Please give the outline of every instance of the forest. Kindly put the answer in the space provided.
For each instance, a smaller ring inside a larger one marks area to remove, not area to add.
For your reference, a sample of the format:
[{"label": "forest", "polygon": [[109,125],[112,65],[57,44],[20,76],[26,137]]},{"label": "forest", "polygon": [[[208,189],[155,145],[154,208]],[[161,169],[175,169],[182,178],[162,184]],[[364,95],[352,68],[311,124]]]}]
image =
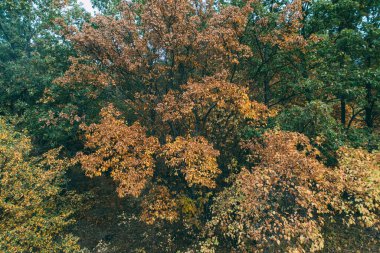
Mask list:
[{"label": "forest", "polygon": [[72,253],[117,253],[130,252],[217,253],[260,252],[264,253],[353,252],[380,253],[380,0],[91,0],[92,12],[80,0],[0,0],[0,252],[9,253]]}]

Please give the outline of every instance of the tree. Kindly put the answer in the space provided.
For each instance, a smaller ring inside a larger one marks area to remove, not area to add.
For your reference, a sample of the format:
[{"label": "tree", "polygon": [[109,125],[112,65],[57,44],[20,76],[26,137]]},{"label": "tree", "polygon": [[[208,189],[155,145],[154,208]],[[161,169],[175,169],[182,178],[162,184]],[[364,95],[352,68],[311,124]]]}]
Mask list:
[{"label": "tree", "polygon": [[[64,72],[69,65],[68,57],[74,53],[71,46],[60,33],[61,28],[56,22],[59,18],[73,25],[79,26],[86,16],[76,3],[76,1],[24,0],[18,1],[4,0],[0,4],[0,115],[17,116],[18,121],[17,126],[21,128],[26,128],[30,130],[31,138],[38,143],[38,147],[46,151],[49,148],[73,143],[73,133],[78,121],[71,121],[64,116],[72,114],[77,115],[78,108],[75,103],[71,103],[66,99],[68,95],[53,83],[54,79]],[[69,141],[68,135],[72,137]]]},{"label": "tree", "polygon": [[213,217],[207,224],[207,235],[209,239],[202,245],[206,249],[213,244],[220,247],[226,247],[231,250],[260,252],[264,251],[273,252],[314,252],[322,250],[324,246],[323,226],[328,219],[342,219],[346,225],[359,224],[366,227],[379,225],[379,200],[378,196],[379,180],[378,154],[370,154],[366,151],[342,148],[338,168],[328,168],[318,161],[319,152],[311,146],[308,138],[301,134],[288,132],[272,131],[265,133],[262,140],[243,144],[250,150],[249,159],[254,166],[250,168],[245,168],[237,175],[231,188],[227,188],[216,197],[212,207]]},{"label": "tree", "polygon": [[[348,7],[363,8],[352,1],[343,4],[327,1],[316,3],[312,1],[239,1],[150,0],[146,1],[123,1],[115,8],[117,1],[112,1],[109,6],[103,0],[95,2],[106,15],[97,15],[81,26],[65,26],[66,37],[77,51],[66,72],[53,82],[68,93],[68,104],[75,104],[78,112],[62,115],[70,121],[82,121],[79,150],[74,159],[90,177],[109,177],[115,183],[118,196],[141,203],[140,220],[150,225],[179,227],[188,238],[203,240],[202,250],[215,243],[230,250],[241,251],[317,251],[323,249],[325,221],[334,219],[341,223],[355,223],[373,228],[377,226],[378,199],[374,197],[376,182],[367,185],[368,175],[360,174],[353,160],[362,161],[357,150],[353,151],[358,157],[344,161],[339,155],[352,129],[362,127],[354,117],[364,116],[363,87],[353,88],[358,80],[363,53],[358,46],[362,40],[360,14]],[[337,100],[346,112],[347,103],[351,106],[353,117],[340,126],[334,105]],[[364,154],[371,162],[372,171],[376,171],[371,153]],[[273,130],[276,125],[293,132]],[[337,33],[334,28],[341,25],[347,27]],[[352,181],[356,176],[361,178],[356,185]],[[247,135],[254,136],[248,141],[244,141]],[[330,12],[330,7],[341,9]],[[374,106],[370,118],[375,116]],[[377,93],[371,88],[371,96]],[[361,202],[364,195],[366,204]]]},{"label": "tree", "polygon": [[259,101],[270,107],[281,104],[286,104],[307,94],[307,90],[299,91],[299,85],[308,77],[307,60],[307,55],[310,45],[314,44],[318,39],[313,32],[307,33],[304,28],[304,24],[309,15],[310,1],[296,0],[298,1],[253,1],[252,8],[245,31],[242,38],[243,43],[250,46],[252,53],[251,57],[244,60],[237,70],[241,73],[241,77],[249,82],[249,87],[251,91]]},{"label": "tree", "polygon": [[[125,2],[119,6],[120,15],[110,16],[96,16],[80,30],[74,27],[67,27],[68,37],[73,43],[78,53],[77,57],[71,59],[72,64],[62,77],[55,80],[57,85],[95,100],[101,106],[112,101],[113,106],[102,109],[100,113],[101,121],[84,128],[84,152],[78,153],[76,158],[89,176],[110,175],[118,184],[118,192],[120,196],[142,197],[146,200],[144,206],[148,208],[142,216],[147,221],[155,220],[146,217],[151,209],[153,217],[158,210],[154,201],[171,198],[177,208],[178,216],[171,211],[164,211],[159,217],[167,214],[171,217],[184,217],[187,209],[180,203],[193,202],[201,219],[207,210],[204,205],[218,186],[218,175],[228,176],[230,172],[227,165],[232,160],[231,151],[238,146],[239,128],[246,124],[257,126],[263,125],[270,113],[265,106],[252,100],[244,86],[230,82],[233,69],[240,59],[250,55],[250,49],[240,42],[250,8],[249,4],[242,7],[227,6],[219,9],[212,2],[177,0],[172,1],[149,1],[145,3]],[[121,113],[126,119],[119,119]],[[156,196],[149,197],[150,192]]]},{"label": "tree", "polygon": [[[69,37],[77,49],[82,55],[75,60],[72,65],[73,71],[78,71],[83,69],[85,73],[98,73],[104,79],[91,82],[84,77],[81,83],[100,88],[114,84],[118,91],[115,95],[123,96],[131,99],[138,92],[160,96],[164,95],[170,89],[176,89],[191,78],[199,79],[199,77],[210,76],[225,68],[230,68],[239,58],[249,54],[249,49],[238,41],[246,22],[245,16],[246,10],[235,7],[227,7],[219,13],[214,10],[212,4],[208,2],[178,0],[173,2],[161,1],[149,1],[143,4],[133,3],[125,3],[120,6],[120,18],[105,16],[98,16],[94,18],[79,31],[74,29]],[[57,81],[63,84],[78,82],[71,77],[70,72],[67,72],[63,79]],[[86,68],[93,69],[90,72]]]},{"label": "tree", "polygon": [[339,117],[343,126],[350,128],[353,121],[360,121],[372,131],[377,117],[378,99],[378,76],[377,72],[379,59],[377,58],[379,48],[378,44],[379,22],[379,1],[374,1],[351,0],[349,1],[318,1],[312,7],[313,16],[308,22],[307,29],[324,35],[323,43],[317,46],[317,54],[313,69],[314,75],[313,79],[320,79],[325,83],[324,96],[331,100],[331,95],[339,100],[340,106],[340,113]]},{"label": "tree", "polygon": [[154,175],[154,161],[153,156],[159,145],[157,139],[153,137],[147,137],[145,133],[145,129],[136,123],[131,126],[127,126],[122,119],[115,118],[121,115],[111,104],[108,108],[104,108],[101,112],[102,120],[100,124],[93,124],[88,127],[82,127],[87,131],[85,147],[95,151],[88,155],[82,153],[78,153],[77,157],[88,176],[99,176],[103,173],[112,169],[111,174],[112,178],[119,183],[118,194],[122,197],[128,194],[134,196],[138,196],[144,188],[146,183]]},{"label": "tree", "polygon": [[40,157],[30,157],[31,141],[22,133],[16,132],[4,119],[0,119],[0,222],[0,250],[4,252],[79,252],[79,247],[77,243],[78,238],[65,232],[68,226],[73,223],[72,217],[74,210],[72,206],[78,201],[78,196],[66,191],[64,187],[66,180],[64,174],[67,167],[67,160],[58,159],[58,150],[52,150]]},{"label": "tree", "polygon": [[332,107],[320,101],[313,101],[303,106],[304,107],[295,105],[281,111],[276,119],[279,125],[283,130],[301,133],[310,138],[311,143],[321,151],[326,159],[325,163],[331,166],[337,163],[337,156],[336,152],[346,141],[343,129],[337,120],[333,116]]}]

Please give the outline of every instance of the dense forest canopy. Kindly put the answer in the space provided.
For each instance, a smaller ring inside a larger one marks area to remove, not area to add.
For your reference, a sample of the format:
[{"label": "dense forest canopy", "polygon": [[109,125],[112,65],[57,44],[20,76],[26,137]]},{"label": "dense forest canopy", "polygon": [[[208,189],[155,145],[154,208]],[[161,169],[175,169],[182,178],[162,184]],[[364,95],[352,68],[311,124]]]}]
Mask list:
[{"label": "dense forest canopy", "polygon": [[366,252],[380,252],[380,0],[91,0],[95,13],[88,13],[77,0],[1,0],[0,5],[0,252]]}]

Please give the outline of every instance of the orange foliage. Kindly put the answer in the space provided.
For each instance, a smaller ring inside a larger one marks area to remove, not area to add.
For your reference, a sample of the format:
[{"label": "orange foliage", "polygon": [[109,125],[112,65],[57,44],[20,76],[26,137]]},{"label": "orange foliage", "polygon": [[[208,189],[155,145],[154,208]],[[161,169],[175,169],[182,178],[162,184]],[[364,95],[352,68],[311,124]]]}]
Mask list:
[{"label": "orange foliage", "polygon": [[165,220],[169,222],[173,222],[178,219],[177,204],[171,195],[168,189],[164,186],[156,186],[150,190],[149,194],[145,196],[142,203],[142,207],[143,211],[140,218],[148,224],[152,224],[159,220]]},{"label": "orange foliage", "polygon": [[[80,87],[87,86],[95,87],[90,95],[99,95],[105,87],[116,91],[113,95],[128,99],[128,107],[135,112],[139,122],[127,127],[113,108],[103,109],[101,123],[83,127],[86,133],[85,146],[90,153],[79,153],[77,157],[88,176],[97,176],[106,171],[111,171],[111,177],[119,183],[118,191],[120,196],[128,194],[138,196],[154,173],[155,160],[153,154],[162,150],[161,156],[167,162],[157,169],[157,177],[153,181],[159,181],[161,171],[176,171],[181,173],[188,186],[204,186],[211,189],[216,187],[215,178],[221,173],[216,159],[219,153],[213,146],[226,145],[237,139],[238,127],[245,122],[259,124],[264,123],[269,114],[267,108],[249,98],[247,89],[235,84],[225,81],[232,67],[251,55],[250,49],[241,42],[251,9],[249,0],[242,8],[230,6],[226,7],[216,6],[213,1],[181,0],[148,0],[144,4],[124,2],[119,6],[120,15],[116,17],[106,16],[95,16],[79,30],[73,27],[67,28],[67,38],[73,42],[80,57],[72,60],[73,64],[63,77],[56,81],[61,84]],[[174,142],[168,143],[159,149],[158,138],[162,143],[166,135],[175,136],[200,136],[191,138],[178,137]],[[154,137],[147,137],[142,124],[146,127]],[[223,77],[206,77],[222,72]],[[176,153],[180,153],[180,158],[171,160]]]},{"label": "orange foliage", "polygon": [[248,90],[237,85],[223,80],[217,77],[205,77],[201,82],[191,81],[181,87],[183,91],[170,91],[164,97],[161,103],[157,104],[156,110],[161,116],[163,121],[168,123],[178,131],[182,130],[189,134],[200,133],[210,138],[214,141],[223,138],[223,142],[227,143],[233,139],[239,127],[244,123],[255,125],[264,124],[270,113],[266,106],[250,99],[248,95]]},{"label": "orange foliage", "polygon": [[99,176],[104,172],[111,170],[111,175],[114,180],[119,183],[118,190],[119,196],[124,196],[128,194],[134,196],[138,196],[141,192],[149,178],[153,177],[154,160],[153,156],[159,146],[158,140],[154,137],[147,137],[145,129],[137,123],[127,127],[123,119],[119,119],[120,113],[111,105],[101,111],[101,115],[102,119],[100,123],[82,127],[86,132],[86,138],[85,147],[92,151],[90,154],[78,153],[77,158],[88,176]]},{"label": "orange foliage", "polygon": [[71,63],[70,68],[66,72],[64,77],[55,79],[55,82],[61,85],[85,85],[105,87],[106,86],[111,85],[115,82],[110,78],[110,76],[103,72],[99,71],[99,66],[93,65],[88,65],[84,63],[89,58],[76,58],[70,57]]},{"label": "orange foliage", "polygon": [[[315,252],[324,248],[324,240],[322,230],[326,219],[338,220],[341,216],[348,225],[357,224],[367,227],[377,227],[380,221],[379,212],[380,203],[379,194],[380,177],[378,153],[371,154],[364,150],[343,148],[339,151],[341,155],[338,168],[328,168],[318,161],[319,152],[312,147],[307,137],[298,133],[271,131],[265,133],[261,141],[244,143],[244,147],[250,150],[249,161],[256,165],[250,169],[244,169],[237,175],[234,185],[229,189],[225,189],[220,195],[215,198],[215,203],[212,208],[213,218],[208,222],[207,227],[211,231],[212,238],[219,238],[219,242],[230,241],[235,242],[233,248],[240,251],[267,252]],[[202,245],[210,247],[210,242],[205,241]]]},{"label": "orange foliage", "polygon": [[[295,0],[297,1],[292,1],[284,6],[280,11],[280,13],[276,21],[276,27],[270,30],[270,34],[265,34],[259,37],[261,41],[278,47],[285,50],[300,49],[304,49],[308,44],[307,40],[300,32],[303,26],[304,13],[302,9],[302,4],[310,0]],[[267,16],[258,22],[265,27],[268,23]],[[312,41],[317,38],[311,37]],[[278,8],[275,5],[274,8]]]},{"label": "orange foliage", "polygon": [[334,209],[339,207],[340,193],[343,187],[340,177],[328,169],[316,159],[318,152],[312,148],[307,137],[300,134],[287,132],[272,131],[264,134],[262,143],[248,143],[244,146],[251,151],[250,160],[258,164],[250,170],[245,169],[239,174],[232,189],[226,190],[218,197],[213,209],[215,215],[209,226],[220,229],[221,237],[229,238],[237,241],[236,249],[258,252],[274,250],[274,251],[301,252],[305,249],[309,252],[314,252],[323,248],[323,238],[321,230],[323,225],[324,215],[330,214]]},{"label": "orange foliage", "polygon": [[[120,17],[99,16],[93,17],[89,23],[85,23],[80,31],[72,27],[67,28],[68,36],[82,56],[78,59],[73,61],[73,65],[61,81],[74,83],[78,80],[78,76],[71,74],[74,69],[84,69],[86,73],[91,73],[93,67],[88,68],[74,62],[85,56],[88,65],[96,66],[100,78],[99,82],[100,89],[106,78],[111,75],[116,84],[123,85],[126,81],[130,81],[130,87],[142,82],[146,85],[152,85],[161,91],[172,85],[176,86],[184,83],[191,77],[214,74],[222,69],[227,69],[238,63],[240,58],[247,58],[250,54],[250,49],[241,43],[241,38],[246,25],[249,12],[249,3],[245,8],[229,7],[223,8],[221,12],[216,12],[213,6],[213,1],[181,0],[150,0],[143,4],[123,2],[120,7]],[[89,78],[96,81],[93,77]]]},{"label": "orange foliage", "polygon": [[[190,188],[199,187],[207,191],[217,188],[216,179],[221,172],[217,159],[219,152],[213,146],[227,145],[236,140],[239,126],[246,122],[254,125],[263,124],[270,113],[265,106],[250,99],[247,89],[226,81],[232,67],[238,64],[240,60],[251,55],[250,49],[241,42],[251,9],[249,2],[242,8],[228,6],[217,10],[213,1],[181,0],[149,0],[143,4],[124,2],[120,5],[120,14],[117,18],[108,16],[95,16],[80,29],[68,28],[68,39],[72,41],[80,56],[72,61],[72,67],[56,82],[68,86],[90,86],[94,88],[89,95],[97,96],[106,88],[116,90],[113,95],[127,98],[128,107],[136,114],[139,123],[127,126],[113,107],[104,108],[101,113],[102,119],[100,123],[82,127],[85,132],[85,147],[89,153],[78,153],[77,158],[88,176],[98,176],[109,170],[113,179],[119,183],[118,190],[119,196],[132,195],[138,197],[150,179],[156,185],[171,187],[186,185],[185,189],[176,189],[186,195]],[[163,143],[166,136],[177,137],[173,142],[167,143],[160,148],[159,140]],[[156,155],[164,160],[163,165],[154,159]],[[161,174],[167,171],[171,173],[170,179]],[[146,129],[150,131],[154,137],[147,137]],[[178,177],[185,182],[177,185]]]},{"label": "orange foliage", "polygon": [[220,152],[216,150],[202,137],[190,138],[177,137],[175,141],[167,144],[163,147],[162,155],[165,160],[165,164],[170,168],[175,169],[174,174],[180,173],[183,175],[187,183],[191,188],[194,185],[204,186],[210,188],[215,188],[216,186],[215,179],[221,172],[218,167],[217,161],[216,159]]}]

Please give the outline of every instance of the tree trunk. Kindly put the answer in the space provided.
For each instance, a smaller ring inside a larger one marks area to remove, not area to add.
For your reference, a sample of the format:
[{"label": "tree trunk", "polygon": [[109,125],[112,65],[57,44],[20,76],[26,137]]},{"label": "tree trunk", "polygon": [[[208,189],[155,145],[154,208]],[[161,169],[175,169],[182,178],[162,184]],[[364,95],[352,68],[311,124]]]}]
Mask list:
[{"label": "tree trunk", "polygon": [[342,96],[340,100],[341,104],[341,122],[344,127],[346,124],[346,102],[343,96]]},{"label": "tree trunk", "polygon": [[373,103],[372,90],[372,86],[370,82],[366,83],[366,93],[367,91],[366,98],[365,115],[365,120],[367,127],[372,128],[373,128],[373,116],[372,118]]},{"label": "tree trunk", "polygon": [[269,104],[270,97],[270,93],[269,80],[266,78],[264,81],[264,104],[268,106]]}]

